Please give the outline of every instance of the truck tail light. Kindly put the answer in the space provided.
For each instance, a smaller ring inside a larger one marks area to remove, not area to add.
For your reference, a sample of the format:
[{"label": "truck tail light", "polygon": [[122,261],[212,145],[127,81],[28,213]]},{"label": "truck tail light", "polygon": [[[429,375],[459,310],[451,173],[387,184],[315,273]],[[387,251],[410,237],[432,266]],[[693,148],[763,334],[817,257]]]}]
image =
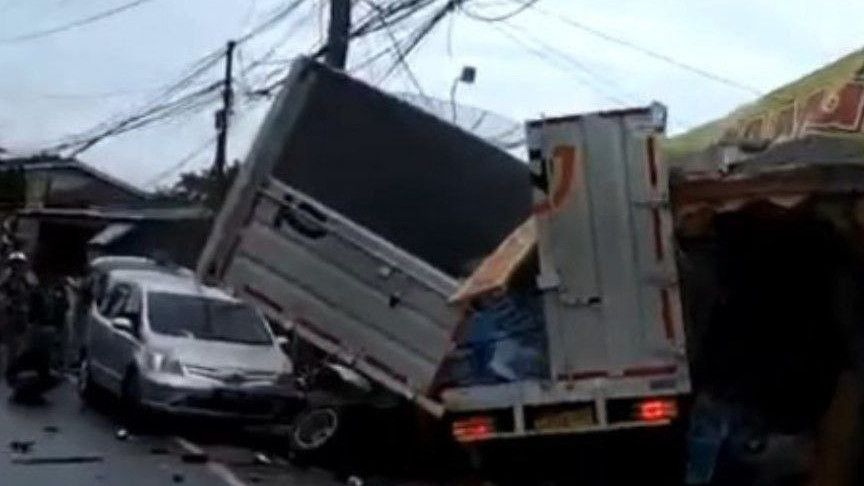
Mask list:
[{"label": "truck tail light", "polygon": [[635,414],[639,420],[649,422],[666,421],[676,418],[678,414],[678,409],[677,402],[673,399],[652,399],[637,403]]},{"label": "truck tail light", "polygon": [[484,416],[477,416],[463,419],[455,420],[452,425],[452,432],[455,439],[459,442],[471,442],[483,440],[491,437],[495,430],[494,421],[492,417]]}]

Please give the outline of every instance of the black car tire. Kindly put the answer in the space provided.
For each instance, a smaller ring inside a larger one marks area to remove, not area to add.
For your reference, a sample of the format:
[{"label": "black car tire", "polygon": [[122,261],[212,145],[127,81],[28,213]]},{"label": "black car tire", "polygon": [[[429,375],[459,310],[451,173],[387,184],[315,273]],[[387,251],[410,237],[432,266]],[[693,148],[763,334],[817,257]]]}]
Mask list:
[{"label": "black car tire", "polygon": [[329,455],[337,452],[338,445],[342,436],[344,417],[342,408],[332,406],[322,406],[318,407],[307,408],[299,412],[291,421],[289,440],[289,447],[295,458],[303,462],[314,461],[325,458]]}]

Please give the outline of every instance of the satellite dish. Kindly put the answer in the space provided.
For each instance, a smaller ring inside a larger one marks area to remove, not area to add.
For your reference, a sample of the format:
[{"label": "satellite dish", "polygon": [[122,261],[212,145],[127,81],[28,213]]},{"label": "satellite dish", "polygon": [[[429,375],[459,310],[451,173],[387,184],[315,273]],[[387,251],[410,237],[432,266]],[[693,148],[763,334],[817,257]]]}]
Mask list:
[{"label": "satellite dish", "polygon": [[499,114],[479,108],[458,103],[454,114],[450,101],[414,93],[398,92],[393,95],[445,121],[456,125],[493,145],[498,147],[521,159],[525,159],[524,146],[525,141],[523,124]]}]

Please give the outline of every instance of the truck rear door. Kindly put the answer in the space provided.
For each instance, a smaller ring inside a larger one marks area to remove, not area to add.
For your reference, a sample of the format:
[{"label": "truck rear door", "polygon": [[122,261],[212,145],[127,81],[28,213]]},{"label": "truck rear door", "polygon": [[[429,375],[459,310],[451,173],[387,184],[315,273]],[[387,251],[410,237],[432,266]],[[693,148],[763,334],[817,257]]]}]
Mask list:
[{"label": "truck rear door", "polygon": [[528,140],[535,193],[535,207],[540,263],[539,285],[544,291],[551,374],[554,381],[575,381],[597,378],[607,379],[604,389],[611,395],[641,395],[687,391],[689,384],[672,237],[672,223],[668,202],[666,172],[657,157],[655,140],[665,123],[665,107],[656,103],[648,108],[533,121],[528,124]]}]

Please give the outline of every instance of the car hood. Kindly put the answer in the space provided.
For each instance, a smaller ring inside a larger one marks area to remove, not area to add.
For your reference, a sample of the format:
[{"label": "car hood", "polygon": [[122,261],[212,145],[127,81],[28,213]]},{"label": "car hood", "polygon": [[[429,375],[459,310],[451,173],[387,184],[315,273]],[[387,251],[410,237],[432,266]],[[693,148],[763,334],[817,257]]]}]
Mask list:
[{"label": "car hood", "polygon": [[209,368],[220,369],[253,370],[280,373],[290,371],[290,360],[274,345],[253,345],[186,338],[166,337],[159,337],[152,338],[152,346],[154,350],[164,351],[185,365],[189,365]]}]

